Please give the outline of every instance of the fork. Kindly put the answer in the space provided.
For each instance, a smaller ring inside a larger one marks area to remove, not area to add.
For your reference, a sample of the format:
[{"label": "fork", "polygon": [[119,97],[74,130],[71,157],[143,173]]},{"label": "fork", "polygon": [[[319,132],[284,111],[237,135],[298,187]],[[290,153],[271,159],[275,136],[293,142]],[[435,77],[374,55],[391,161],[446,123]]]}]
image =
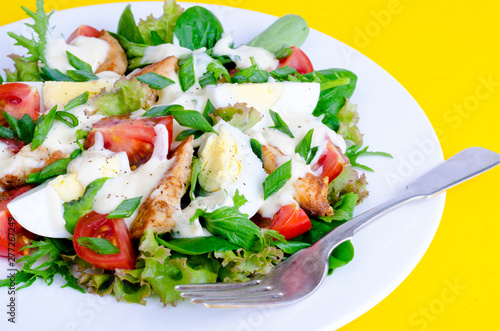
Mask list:
[{"label": "fork", "polygon": [[179,285],[175,287],[182,297],[188,298],[194,303],[202,304],[208,307],[255,307],[293,303],[308,296],[317,289],[327,274],[329,257],[334,248],[340,244],[352,238],[354,234],[385,214],[410,201],[423,198],[429,198],[494,167],[500,163],[500,155],[484,148],[474,147],[463,150],[418,179],[409,184],[403,193],[337,227],[313,245],[308,248],[300,250],[273,268],[269,274],[257,277],[245,283],[223,283]]}]

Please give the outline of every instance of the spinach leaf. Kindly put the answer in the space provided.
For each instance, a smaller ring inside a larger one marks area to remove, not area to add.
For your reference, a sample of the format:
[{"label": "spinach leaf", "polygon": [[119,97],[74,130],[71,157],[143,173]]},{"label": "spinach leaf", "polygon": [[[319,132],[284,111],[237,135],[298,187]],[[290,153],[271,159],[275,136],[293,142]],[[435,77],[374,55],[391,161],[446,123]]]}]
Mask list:
[{"label": "spinach leaf", "polygon": [[289,254],[293,254],[298,251],[304,248],[310,247],[311,245],[312,244],[296,241],[287,241],[286,243],[282,243],[280,242],[275,245],[277,246],[286,253]]},{"label": "spinach leaf", "polygon": [[174,32],[175,35],[179,41],[180,46],[195,50],[204,47],[208,49],[213,47],[218,40],[220,39],[223,32],[223,28],[220,22],[212,12],[200,6],[195,6],[189,8],[182,13],[177,20]]},{"label": "spinach leaf", "polygon": [[157,241],[162,245],[172,250],[182,254],[191,255],[197,255],[211,252],[216,251],[222,251],[235,250],[240,247],[230,243],[225,239],[215,236],[188,238],[174,239],[166,241],[157,236]]},{"label": "spinach leaf", "polygon": [[328,276],[332,273],[334,269],[344,266],[350,262],[354,257],[354,248],[351,241],[345,241],[336,247],[333,251],[329,258],[329,267]]},{"label": "spinach leaf", "polygon": [[146,44],[136,24],[135,19],[131,10],[131,6],[129,3],[124,10],[120,18],[118,23],[117,34],[118,34],[126,39],[131,42],[142,44]]}]

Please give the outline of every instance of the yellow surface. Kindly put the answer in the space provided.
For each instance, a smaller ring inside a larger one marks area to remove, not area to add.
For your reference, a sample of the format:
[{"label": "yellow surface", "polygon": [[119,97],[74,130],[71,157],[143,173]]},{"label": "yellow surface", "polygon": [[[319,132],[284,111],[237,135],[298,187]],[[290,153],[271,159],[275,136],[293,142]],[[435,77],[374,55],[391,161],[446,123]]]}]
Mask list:
[{"label": "yellow surface", "polygon": [[[500,4],[494,1],[376,0],[339,1],[257,0],[237,0],[215,1],[202,1],[260,11],[278,16],[289,13],[301,14],[311,27],[332,36],[357,49],[379,64],[395,77],[417,100],[438,132],[446,159],[466,147],[481,146],[500,152],[499,124],[500,120],[500,49],[498,42]],[[411,274],[393,293],[371,310],[342,329],[343,331],[360,330],[493,330],[498,328],[498,309],[500,305],[500,218],[497,214],[500,178],[500,167],[449,191],[443,218],[433,242],[422,260]],[[35,0],[3,3],[0,13],[0,24],[10,23],[25,17],[18,3],[33,8]],[[60,9],[116,1],[98,0],[46,0],[47,9]]]}]

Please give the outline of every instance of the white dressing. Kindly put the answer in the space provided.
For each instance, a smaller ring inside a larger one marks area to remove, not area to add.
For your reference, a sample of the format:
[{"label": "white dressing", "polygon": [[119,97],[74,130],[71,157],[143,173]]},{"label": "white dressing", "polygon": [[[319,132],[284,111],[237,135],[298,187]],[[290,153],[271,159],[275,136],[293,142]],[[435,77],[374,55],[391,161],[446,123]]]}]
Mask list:
[{"label": "white dressing", "polygon": [[144,55],[141,60],[141,64],[146,64],[155,63],[163,60],[168,57],[173,56],[177,58],[185,57],[189,56],[192,52],[190,49],[182,47],[177,45],[171,44],[162,44],[155,46],[149,46],[145,48]]},{"label": "white dressing", "polygon": [[92,71],[95,72],[100,65],[105,61],[110,47],[108,42],[98,38],[79,36],[76,38],[69,44],[62,38],[54,38],[48,35],[45,55],[48,66],[54,69],[57,69],[65,74],[69,70],[76,70],[69,62],[68,57],[66,52],[70,52],[81,60],[87,63],[92,67]]}]

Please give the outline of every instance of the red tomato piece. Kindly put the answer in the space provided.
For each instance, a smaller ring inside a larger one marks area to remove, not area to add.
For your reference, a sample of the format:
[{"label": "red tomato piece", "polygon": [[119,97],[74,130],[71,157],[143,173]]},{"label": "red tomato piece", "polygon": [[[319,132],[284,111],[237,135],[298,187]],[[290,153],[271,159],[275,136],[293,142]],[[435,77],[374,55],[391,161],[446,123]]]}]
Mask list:
[{"label": "red tomato piece", "polygon": [[320,156],[319,160],[316,164],[312,166],[312,170],[314,171],[322,167],[322,172],[321,177],[328,177],[330,182],[334,179],[341,173],[343,169],[343,165],[349,163],[349,159],[331,142],[329,138],[328,137],[327,148],[324,154]]},{"label": "red tomato piece", "polygon": [[136,167],[148,161],[152,154],[156,135],[154,128],[155,124],[164,124],[168,130],[169,136],[169,145],[171,144],[173,131],[173,120],[172,116],[162,117],[145,117],[138,119],[131,119],[126,117],[128,116],[112,116],[103,119],[94,124],[86,142],[85,149],[91,148],[95,141],[95,133],[100,132],[103,136],[105,148],[114,152],[120,152],[125,151],[129,159],[131,167]]},{"label": "red tomato piece", "polygon": [[311,222],[305,211],[295,204],[294,203],[281,207],[279,211],[275,214],[272,220],[272,223],[269,229],[277,231],[284,236],[287,241],[298,236],[306,232],[311,229]]},{"label": "red tomato piece", "polygon": [[100,31],[90,26],[86,25],[80,25],[69,37],[66,42],[68,44],[76,38],[76,37],[80,36],[93,37],[97,38],[100,37]]},{"label": "red tomato piece", "polygon": [[[13,219],[7,207],[8,203],[18,196],[28,191],[34,187],[33,185],[28,185],[0,193],[0,256],[8,256],[9,252],[17,255],[24,254],[28,254],[27,250],[22,251],[22,248],[30,244],[30,239],[34,239],[36,236],[32,233],[26,230]],[[15,242],[15,247],[13,246]]]},{"label": "red tomato piece", "polygon": [[39,117],[40,107],[40,98],[38,90],[36,87],[32,87],[26,84],[20,83],[9,83],[0,85],[0,125],[7,126],[7,123],[2,113],[4,111],[18,119],[20,119],[23,115],[28,114],[34,121]]},{"label": "red tomato piece", "polygon": [[[108,270],[113,270],[117,268],[124,269],[134,269],[135,265],[135,253],[132,245],[132,241],[125,223],[123,219],[107,219],[105,214],[99,214],[94,212],[90,212],[81,218],[78,222],[75,229],[73,240],[74,247],[77,255],[94,266],[100,268]],[[108,240],[120,249],[120,253],[114,254],[100,254],[78,243],[77,239],[82,237],[101,238]]]},{"label": "red tomato piece", "polygon": [[281,68],[285,66],[289,66],[297,70],[301,74],[305,74],[314,71],[312,64],[310,60],[305,53],[296,46],[291,46],[292,54],[285,58],[280,59],[278,68]]},{"label": "red tomato piece", "polygon": [[1,143],[5,144],[8,150],[15,154],[17,154],[21,148],[25,146],[25,142],[14,139],[10,139],[0,138],[0,143]]}]

